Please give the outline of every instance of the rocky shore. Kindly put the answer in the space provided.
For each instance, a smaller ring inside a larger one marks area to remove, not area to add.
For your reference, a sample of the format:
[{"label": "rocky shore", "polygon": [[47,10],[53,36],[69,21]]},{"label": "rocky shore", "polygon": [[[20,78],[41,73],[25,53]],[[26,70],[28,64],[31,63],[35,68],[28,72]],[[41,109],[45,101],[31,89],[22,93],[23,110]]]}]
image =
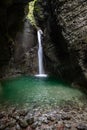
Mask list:
[{"label": "rocky shore", "polygon": [[38,107],[30,109],[31,108],[26,108],[21,109],[14,107],[9,108],[5,109],[0,109],[0,130],[87,130],[87,108],[85,107],[80,107],[73,105],[75,106],[68,105],[66,105],[62,107],[57,106],[56,108],[47,109],[44,105],[44,108]]}]

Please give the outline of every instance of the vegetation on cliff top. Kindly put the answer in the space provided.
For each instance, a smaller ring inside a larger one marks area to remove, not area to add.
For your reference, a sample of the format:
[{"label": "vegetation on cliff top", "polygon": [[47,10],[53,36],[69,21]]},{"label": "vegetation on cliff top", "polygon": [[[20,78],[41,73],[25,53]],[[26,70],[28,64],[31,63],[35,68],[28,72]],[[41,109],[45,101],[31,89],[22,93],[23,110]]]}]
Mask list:
[{"label": "vegetation on cliff top", "polygon": [[35,5],[36,0],[29,2],[29,11],[27,17],[30,21],[31,24],[36,26],[36,25],[33,13],[34,7],[34,3]]}]

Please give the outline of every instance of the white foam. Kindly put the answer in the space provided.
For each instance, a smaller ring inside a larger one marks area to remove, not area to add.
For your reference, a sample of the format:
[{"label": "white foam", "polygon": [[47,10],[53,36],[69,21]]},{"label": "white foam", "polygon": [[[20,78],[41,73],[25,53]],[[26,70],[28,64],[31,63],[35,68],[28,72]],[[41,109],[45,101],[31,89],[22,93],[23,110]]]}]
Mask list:
[{"label": "white foam", "polygon": [[38,77],[48,77],[48,75],[46,74],[38,74],[34,76]]}]

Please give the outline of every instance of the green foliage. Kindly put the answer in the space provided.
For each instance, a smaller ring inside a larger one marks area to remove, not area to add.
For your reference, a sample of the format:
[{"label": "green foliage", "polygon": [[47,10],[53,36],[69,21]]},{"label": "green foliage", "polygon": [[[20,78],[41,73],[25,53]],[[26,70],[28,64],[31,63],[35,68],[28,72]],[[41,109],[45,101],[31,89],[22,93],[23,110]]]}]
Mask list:
[{"label": "green foliage", "polygon": [[29,11],[27,17],[30,21],[32,25],[35,25],[36,27],[36,25],[33,13],[34,7],[34,3],[37,1],[35,0],[31,2],[29,2]]}]

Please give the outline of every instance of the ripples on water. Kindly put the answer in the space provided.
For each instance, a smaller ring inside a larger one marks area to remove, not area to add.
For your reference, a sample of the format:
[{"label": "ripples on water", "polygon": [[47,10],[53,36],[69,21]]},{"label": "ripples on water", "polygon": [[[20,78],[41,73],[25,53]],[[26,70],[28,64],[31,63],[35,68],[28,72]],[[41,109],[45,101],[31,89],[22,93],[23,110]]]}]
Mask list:
[{"label": "ripples on water", "polygon": [[0,85],[0,103],[2,107],[5,104],[10,105],[8,106],[13,105],[26,106],[37,105],[42,106],[40,105],[44,106],[48,105],[51,106],[60,105],[66,102],[77,103],[80,105],[84,105],[84,104],[86,100],[85,94],[81,92],[81,91],[70,86],[56,79],[50,77],[46,78],[31,77],[27,76],[21,76],[23,77],[19,77],[6,80],[3,80]]}]

